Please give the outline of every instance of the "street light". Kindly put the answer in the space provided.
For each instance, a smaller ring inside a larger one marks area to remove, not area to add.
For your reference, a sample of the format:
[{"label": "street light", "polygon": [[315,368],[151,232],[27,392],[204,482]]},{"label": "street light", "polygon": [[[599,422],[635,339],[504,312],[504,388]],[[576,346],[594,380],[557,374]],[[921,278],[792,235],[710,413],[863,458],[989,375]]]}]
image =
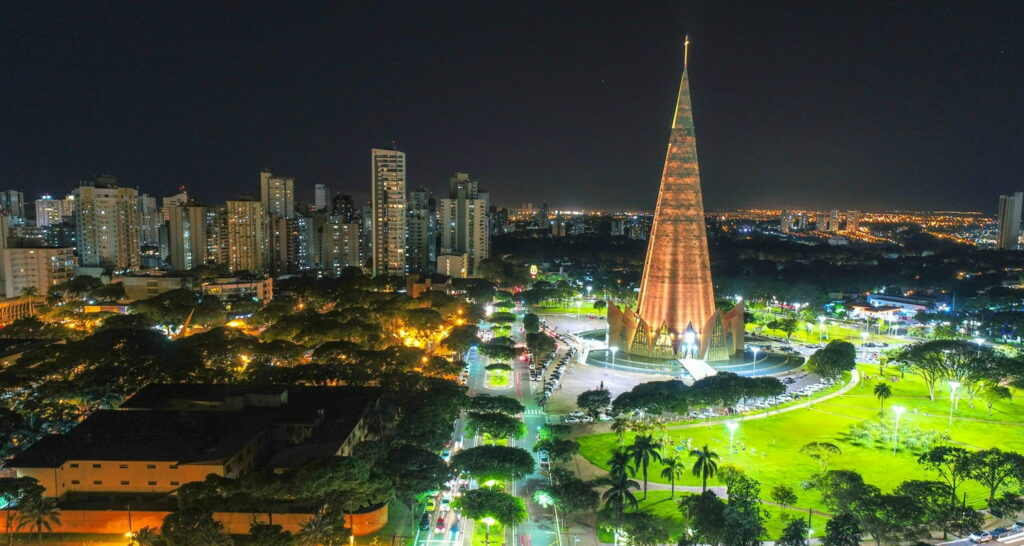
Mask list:
[{"label": "street light", "polygon": [[760,348],[755,346],[752,349],[753,356],[752,367],[751,377],[754,377],[756,374],[756,365],[757,355],[760,349]]},{"label": "street light", "polygon": [[821,343],[822,339],[823,328],[825,320],[825,316],[819,316],[818,319],[819,327],[818,332],[819,330],[819,343]]},{"label": "street light", "polygon": [[960,382],[952,380],[948,382],[950,389],[950,411],[949,418],[948,427],[951,427],[952,423],[953,413],[955,405],[956,399],[956,394],[957,390],[960,386]]},{"label": "street light", "polygon": [[489,534],[491,525],[495,524],[495,519],[489,516],[482,519],[482,521],[486,524],[485,541],[485,545],[489,543]]},{"label": "street light", "polygon": [[868,337],[868,333],[867,332],[863,332],[861,333],[862,341],[862,345],[866,344],[866,341]]},{"label": "street light", "polygon": [[977,357],[980,358],[980,355],[981,349],[985,342],[985,339],[981,337],[977,337],[972,340],[978,345],[978,348]]},{"label": "street light", "polygon": [[592,289],[592,286],[588,285],[586,287],[588,298],[589,300],[590,298],[591,293]]},{"label": "street light", "polygon": [[580,315],[580,313],[581,301],[577,299],[576,304],[577,309],[576,318],[579,319]]},{"label": "street light", "polygon": [[615,356],[617,352],[620,349],[616,346],[610,346],[609,349],[611,353],[612,357],[612,360],[611,362],[614,366],[615,360]]},{"label": "street light", "polygon": [[899,441],[899,423],[901,415],[907,410],[903,407],[898,405],[893,405],[892,409],[895,415],[895,424],[894,437],[893,454],[895,454],[897,450]]},{"label": "street light", "polygon": [[730,435],[730,454],[734,453],[733,452],[733,440],[735,431],[737,430],[739,426],[738,422],[731,421],[726,423],[726,427],[728,428]]}]

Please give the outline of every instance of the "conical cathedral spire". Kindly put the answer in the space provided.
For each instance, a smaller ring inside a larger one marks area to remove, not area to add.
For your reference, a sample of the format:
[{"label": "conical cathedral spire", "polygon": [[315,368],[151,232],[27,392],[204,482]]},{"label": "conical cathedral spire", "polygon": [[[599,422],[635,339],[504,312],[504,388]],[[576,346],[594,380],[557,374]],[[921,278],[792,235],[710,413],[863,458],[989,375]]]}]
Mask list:
[{"label": "conical cathedral spire", "polygon": [[[684,66],[663,172],[639,295],[637,312],[651,333],[651,342],[661,346],[668,340],[656,338],[670,335],[677,348],[688,331],[703,339],[715,312],[697,153],[687,73]],[[705,347],[708,340],[699,339],[698,344]],[[684,57],[688,54],[688,41]]]}]

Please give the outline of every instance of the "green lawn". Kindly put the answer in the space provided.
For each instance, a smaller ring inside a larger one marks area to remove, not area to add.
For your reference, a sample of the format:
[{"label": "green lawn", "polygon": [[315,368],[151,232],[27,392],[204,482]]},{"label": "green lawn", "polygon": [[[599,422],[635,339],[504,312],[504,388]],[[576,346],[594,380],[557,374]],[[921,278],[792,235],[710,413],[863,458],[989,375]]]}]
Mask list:
[{"label": "green lawn", "polygon": [[511,384],[511,372],[508,370],[486,370],[487,380],[487,386],[491,388],[508,388]]},{"label": "green lawn", "polygon": [[[811,323],[801,321],[797,329],[789,339],[806,343],[826,343],[831,340],[844,340],[859,345],[865,341],[862,337],[863,327],[859,328],[828,322],[824,324],[824,329],[819,337],[819,324],[815,322]],[[909,340],[884,334],[878,334],[873,330],[869,335],[866,341],[872,343],[883,342],[893,345],[901,345],[909,343]],[[763,334],[785,339],[786,333],[780,330],[775,330],[764,327],[759,331]],[[745,324],[747,333],[754,333],[758,327],[753,324]],[[901,328],[900,333],[905,332]]]},{"label": "green lawn", "polygon": [[[647,500],[641,500],[639,509],[657,516],[665,522],[673,539],[682,535],[685,531],[684,521],[678,507],[678,501],[688,493],[676,492],[675,498],[670,498],[670,491],[649,491]],[[791,518],[801,517],[806,520],[808,512],[789,509],[784,510],[774,506],[765,506],[767,516],[765,521],[766,535],[766,540],[773,540],[777,539],[788,521],[782,518],[782,513]],[[827,518],[813,514],[811,521],[815,536],[823,536]],[[610,533],[604,533],[608,536],[601,536],[602,541],[611,542],[612,537]]]},{"label": "green lawn", "polygon": [[[577,305],[573,302],[567,305],[544,305],[532,306],[530,311],[535,313],[558,314],[556,313],[567,314],[577,314]],[[605,316],[606,309],[594,309],[593,304],[595,300],[591,301],[582,301],[579,310],[580,317],[592,314],[601,316]]]},{"label": "green lawn", "polygon": [[[721,456],[720,464],[734,464],[762,483],[762,498],[767,498],[772,486],[783,484],[792,487],[799,497],[796,507],[824,510],[817,492],[804,490],[800,485],[819,469],[817,462],[798,452],[801,446],[812,441],[829,441],[839,446],[844,453],[833,458],[831,468],[856,470],[868,481],[887,492],[906,479],[936,479],[935,474],[918,465],[915,454],[901,450],[895,454],[886,447],[863,447],[846,442],[842,435],[850,425],[879,416],[879,404],[871,393],[875,381],[866,381],[845,395],[801,409],[761,419],[742,422],[735,434],[736,453],[729,454],[729,434],[724,424],[712,422],[709,426],[667,431],[672,443],[666,451],[675,452],[678,447],[708,445]],[[1019,411],[1020,402],[1000,402],[994,406],[992,419],[1003,421],[998,423],[971,420],[988,419],[987,410],[979,400],[973,409],[962,399],[949,434],[953,443],[971,448],[997,447],[1024,453],[1024,412]],[[948,392],[940,390],[934,402],[928,399],[924,384],[916,377],[908,375],[904,380],[890,384],[894,396],[887,401],[885,419],[893,419],[891,407],[898,404],[908,409],[901,419],[901,427],[912,426],[946,432],[950,405]],[[617,442],[614,433],[579,437],[581,455],[603,468]],[[976,483],[968,482],[964,488],[969,502],[978,507],[983,506],[984,492]],[[648,472],[653,481],[657,481],[662,466],[654,462]],[[687,475],[681,484],[700,485],[695,477]],[[861,371],[877,375],[877,367],[862,366]],[[625,443],[631,442],[631,435],[627,435]]]},{"label": "green lawn", "polygon": [[[472,544],[474,546],[499,546],[504,543],[504,528],[500,523],[496,523],[490,526],[489,531],[487,524],[477,519],[474,523],[474,534]],[[487,538],[489,535],[489,541]]]}]

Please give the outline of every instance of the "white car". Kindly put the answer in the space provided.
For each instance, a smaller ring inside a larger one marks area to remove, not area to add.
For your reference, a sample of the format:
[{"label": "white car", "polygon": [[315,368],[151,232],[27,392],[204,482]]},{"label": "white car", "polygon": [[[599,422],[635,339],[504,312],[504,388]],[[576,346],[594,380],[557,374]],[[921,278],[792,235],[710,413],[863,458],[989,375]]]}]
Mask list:
[{"label": "white car", "polygon": [[973,543],[979,543],[988,542],[994,539],[988,531],[977,531],[969,535],[968,539]]}]

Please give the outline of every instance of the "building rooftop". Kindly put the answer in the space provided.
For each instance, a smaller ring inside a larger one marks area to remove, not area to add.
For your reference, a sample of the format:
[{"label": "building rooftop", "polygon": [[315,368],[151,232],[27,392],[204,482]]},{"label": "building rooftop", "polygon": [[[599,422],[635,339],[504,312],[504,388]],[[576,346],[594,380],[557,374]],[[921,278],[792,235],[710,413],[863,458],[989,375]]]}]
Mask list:
[{"label": "building rooftop", "polygon": [[182,464],[221,460],[234,455],[264,431],[271,424],[267,416],[253,416],[243,420],[228,412],[133,411],[99,410],[64,435],[53,435],[45,437],[11,460],[7,466],[27,468],[56,467],[69,460],[102,461],[108,460],[169,461]]}]

